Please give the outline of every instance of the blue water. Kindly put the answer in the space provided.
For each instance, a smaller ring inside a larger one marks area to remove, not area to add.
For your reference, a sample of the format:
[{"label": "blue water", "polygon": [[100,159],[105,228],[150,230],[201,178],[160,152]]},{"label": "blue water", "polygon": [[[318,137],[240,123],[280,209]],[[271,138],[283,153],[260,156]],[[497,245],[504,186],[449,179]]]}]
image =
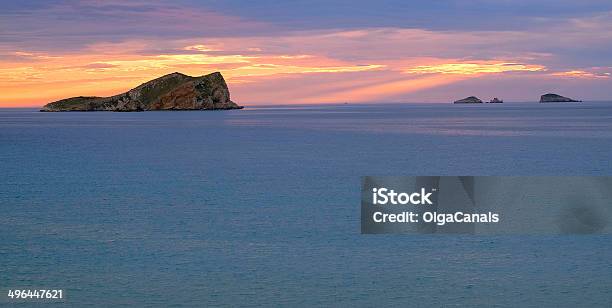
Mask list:
[{"label": "blue water", "polygon": [[172,304],[196,306],[276,305],[293,306],[434,306],[575,307],[612,305],[612,236],[538,236],[360,235],[360,177],[366,175],[612,175],[612,103],[572,104],[434,105],[359,105],[252,108],[228,112],[42,113],[26,109],[0,109],[0,290],[27,287],[65,289],[67,305],[80,306],[87,304],[106,306],[127,304],[165,306]]}]

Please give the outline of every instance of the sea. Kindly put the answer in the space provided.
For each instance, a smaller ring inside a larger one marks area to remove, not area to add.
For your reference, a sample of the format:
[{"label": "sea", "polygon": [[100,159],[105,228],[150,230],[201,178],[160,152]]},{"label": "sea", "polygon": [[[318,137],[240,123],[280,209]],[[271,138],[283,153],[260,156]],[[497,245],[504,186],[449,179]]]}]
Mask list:
[{"label": "sea", "polygon": [[360,189],[362,176],[443,175],[612,175],[612,102],[577,103],[516,103],[465,105],[439,104],[403,104],[248,106],[244,110],[117,113],[109,112],[44,113],[34,109],[0,109],[0,303],[14,303],[4,294],[13,289],[63,289],[63,300],[23,300],[24,305],[46,302],[78,307],[87,306],[290,306],[375,307],[379,306],[564,307],[612,307],[612,235],[368,235],[360,233]]}]

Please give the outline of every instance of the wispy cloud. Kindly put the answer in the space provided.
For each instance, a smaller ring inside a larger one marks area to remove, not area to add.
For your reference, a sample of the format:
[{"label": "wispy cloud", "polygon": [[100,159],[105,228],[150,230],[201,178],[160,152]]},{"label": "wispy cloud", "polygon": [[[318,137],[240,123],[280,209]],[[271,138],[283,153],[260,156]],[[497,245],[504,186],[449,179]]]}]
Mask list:
[{"label": "wispy cloud", "polygon": [[474,62],[462,63],[446,63],[434,65],[423,65],[405,69],[404,72],[412,74],[434,73],[447,74],[472,75],[493,73],[516,72],[536,72],[545,70],[545,67],[541,65],[534,65],[514,63],[494,62],[490,62],[472,63]]},{"label": "wispy cloud", "polygon": [[218,47],[215,47],[206,45],[199,44],[197,45],[184,46],[183,50],[190,51],[209,52],[214,51],[222,51],[222,48]]},{"label": "wispy cloud", "polygon": [[563,77],[570,78],[574,78],[595,79],[602,78],[606,79],[611,77],[612,74],[608,72],[602,73],[598,73],[590,72],[582,70],[572,70],[570,71],[557,72],[550,74],[553,76]]}]

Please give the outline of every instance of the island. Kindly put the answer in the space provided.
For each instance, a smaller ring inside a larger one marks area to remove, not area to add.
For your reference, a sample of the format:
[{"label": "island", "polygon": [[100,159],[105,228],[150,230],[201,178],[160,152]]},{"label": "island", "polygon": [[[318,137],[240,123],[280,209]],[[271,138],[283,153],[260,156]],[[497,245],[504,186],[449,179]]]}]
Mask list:
[{"label": "island", "polygon": [[474,96],[472,96],[459,100],[455,101],[454,104],[468,104],[479,103],[483,103],[483,101],[478,98]]},{"label": "island", "polygon": [[541,96],[540,101],[540,103],[560,102],[582,102],[579,100],[574,100],[557,94],[549,93]]},{"label": "island", "polygon": [[202,76],[194,77],[176,72],[149,81],[124,93],[109,97],[80,96],[64,99],[47,104],[39,111],[48,112],[77,111],[116,111],[121,112],[163,110],[216,110],[239,109],[244,108],[230,100],[230,94],[226,83],[221,73],[217,72]]},{"label": "island", "polygon": [[496,97],[494,98],[488,102],[486,103],[503,103],[503,100],[501,100]]}]

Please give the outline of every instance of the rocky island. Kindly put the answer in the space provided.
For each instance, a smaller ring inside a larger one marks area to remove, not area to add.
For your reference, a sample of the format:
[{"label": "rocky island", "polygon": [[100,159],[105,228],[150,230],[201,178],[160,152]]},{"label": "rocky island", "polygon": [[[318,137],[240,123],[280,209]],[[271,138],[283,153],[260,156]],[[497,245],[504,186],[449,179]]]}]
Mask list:
[{"label": "rocky island", "polygon": [[540,103],[559,102],[582,102],[578,100],[574,100],[560,95],[551,93],[549,93],[541,96],[540,101]]},{"label": "rocky island", "polygon": [[483,101],[478,98],[474,96],[472,96],[459,100],[455,101],[454,104],[464,104],[479,103],[483,103]]},{"label": "rocky island", "polygon": [[175,72],[147,82],[124,93],[109,97],[82,96],[64,99],[46,105],[40,110],[47,112],[76,111],[117,111],[122,112],[159,110],[214,110],[237,109],[244,108],[230,100],[230,94],[226,83],[221,73],[217,72],[202,76],[194,77]]}]

